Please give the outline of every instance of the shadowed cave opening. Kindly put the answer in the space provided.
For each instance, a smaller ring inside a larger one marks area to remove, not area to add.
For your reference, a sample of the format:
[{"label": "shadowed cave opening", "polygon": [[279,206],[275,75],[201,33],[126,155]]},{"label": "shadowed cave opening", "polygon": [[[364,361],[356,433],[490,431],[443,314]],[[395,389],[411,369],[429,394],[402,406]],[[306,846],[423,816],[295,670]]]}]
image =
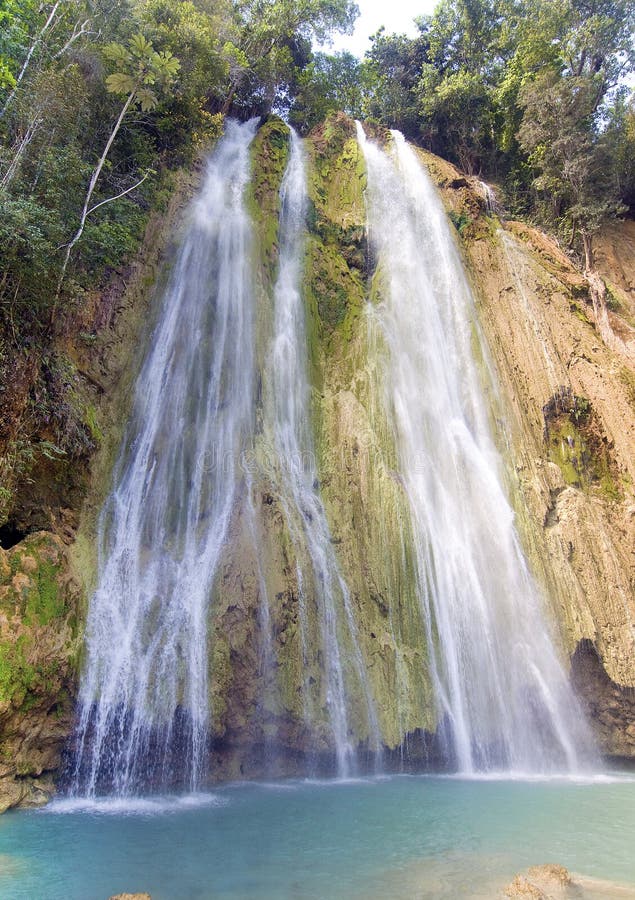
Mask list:
[{"label": "shadowed cave opening", "polygon": [[14,525],[10,523],[7,523],[0,527],[0,548],[4,550],[10,550],[20,542],[27,536],[27,532],[18,528]]}]

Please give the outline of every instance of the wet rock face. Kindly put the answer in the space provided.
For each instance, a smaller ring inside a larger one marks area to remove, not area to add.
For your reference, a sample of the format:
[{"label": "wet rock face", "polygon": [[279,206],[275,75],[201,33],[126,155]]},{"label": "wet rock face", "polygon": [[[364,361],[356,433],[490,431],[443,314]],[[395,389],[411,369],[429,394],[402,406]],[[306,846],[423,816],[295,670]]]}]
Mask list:
[{"label": "wet rock face", "polygon": [[[615,227],[598,241],[598,264],[606,295],[607,315],[593,299],[598,290],[549,237],[522,223],[499,220],[476,209],[478,186],[452,188],[454,176],[447,164],[433,158],[428,163],[455,223],[476,290],[479,316],[501,387],[501,410],[496,413],[501,450],[509,466],[508,481],[520,533],[533,570],[543,586],[547,606],[560,633],[563,655],[572,657],[581,641],[590,642],[597,650],[596,663],[617,690],[608,693],[599,676],[585,680],[588,705],[603,752],[633,756],[632,740],[628,733],[633,721],[626,696],[635,683],[635,481],[635,368],[626,350],[633,311],[632,273],[635,269],[635,232],[629,223]],[[609,722],[601,707],[610,697],[623,710]],[[601,693],[591,702],[593,689]]]},{"label": "wet rock face", "polygon": [[611,680],[603,667],[597,652],[591,641],[583,640],[579,644],[572,658],[572,681],[586,709],[588,717],[595,723],[603,752],[610,756],[631,758],[635,757],[635,688],[618,684]]},{"label": "wet rock face", "polygon": [[[481,321],[502,387],[501,448],[511,462],[509,479],[524,543],[559,626],[564,654],[573,655],[572,677],[596,726],[602,749],[608,754],[635,757],[635,595],[635,370],[601,342],[586,280],[549,238],[521,223],[506,222],[504,232],[486,210],[474,182],[443,161],[423,153],[423,159],[442,190],[475,284]],[[400,764],[399,745],[405,739],[415,767],[441,765],[424,632],[415,614],[417,599],[404,493],[397,471],[394,437],[378,402],[381,377],[367,349],[366,294],[383,290],[365,237],[365,172],[350,120],[337,115],[314,131],[307,142],[310,200],[305,276],[308,351],[319,484],[341,570],[348,584],[386,748],[386,766]],[[0,808],[44,801],[51,793],[63,742],[71,729],[83,616],[95,569],[95,518],[106,490],[139,360],[135,347],[147,313],[167,231],[179,218],[177,195],[170,213],[149,235],[135,282],[104,293],[84,327],[96,340],[74,352],[99,418],[102,448],[92,459],[85,500],[79,490],[45,497],[65,543],[50,533],[23,534],[45,519],[41,489],[26,494],[0,538]],[[310,746],[319,746],[325,772],[334,762],[325,737],[308,733],[302,722],[301,679],[305,677],[297,611],[297,562],[267,460],[272,455],[266,434],[257,436],[253,487],[262,499],[256,512],[262,570],[240,508],[236,510],[219,593],[210,619],[211,765],[221,778],[263,774],[263,761],[275,743],[281,750],[281,772],[303,772]],[[278,192],[288,153],[287,127],[271,119],[254,142],[251,210],[258,233],[256,279],[261,358],[268,346],[271,286],[278,262]],[[615,331],[626,313],[634,316],[635,231],[629,229],[626,242],[614,233],[599,258],[612,285],[608,314]],[[264,590],[269,596],[275,675],[262,666],[263,628],[260,612]],[[72,584],[66,546],[74,541],[83,501],[79,532],[70,554],[83,583],[81,590]],[[43,459],[39,487],[68,462]],[[68,474],[68,484],[84,483],[86,460]],[[29,372],[13,379],[26,397]],[[317,654],[310,684],[319,685]],[[324,702],[316,686],[316,706]]]},{"label": "wet rock face", "polygon": [[78,591],[68,577],[66,550],[60,538],[42,531],[29,536],[9,550],[0,550],[0,812],[14,805],[40,805],[48,800],[54,791],[52,776],[60,766],[62,747],[72,723],[76,656],[78,649],[77,620]]}]

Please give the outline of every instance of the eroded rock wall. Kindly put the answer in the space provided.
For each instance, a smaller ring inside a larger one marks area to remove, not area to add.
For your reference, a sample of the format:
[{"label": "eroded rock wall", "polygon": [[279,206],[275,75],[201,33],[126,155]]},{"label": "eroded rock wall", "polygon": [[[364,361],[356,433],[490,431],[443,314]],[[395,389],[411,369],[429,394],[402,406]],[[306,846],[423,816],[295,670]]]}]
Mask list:
[{"label": "eroded rock wall", "polygon": [[[621,343],[605,344],[590,283],[551,239],[524,224],[504,221],[488,212],[481,186],[439,159],[422,152],[422,159],[442,191],[473,281],[485,341],[500,390],[492,412],[523,539],[560,637],[563,656],[573,657],[572,676],[597,727],[602,748],[612,756],[635,756],[632,691],[635,684],[635,372],[628,352],[635,313],[633,293],[635,254],[632,229],[613,229],[598,243],[598,264],[606,285],[606,320]],[[416,596],[407,503],[397,469],[394,440],[381,397],[384,349],[368,317],[367,299],[380,289],[366,242],[363,162],[350,120],[340,115],[314,131],[307,142],[310,206],[304,277],[313,427],[319,488],[328,518],[336,561],[349,589],[356,632],[387,755],[399,757],[405,741],[416,766],[429,751],[436,724],[428,674],[425,631]],[[84,338],[64,348],[81,384],[81,404],[95,445],[89,468],[83,455],[75,478],[66,461],[45,458],[35,482],[70,477],[71,489],[45,495],[50,532],[30,535],[0,557],[0,780],[5,785],[0,807],[47,798],[71,724],[86,605],[96,574],[96,521],[121,437],[135,377],[161,288],[164,249],[183,221],[183,204],[196,175],[177,189],[169,210],[152,223],[137,267],[116,276],[110,290],[95,299],[82,326]],[[254,172],[249,203],[256,230],[253,265],[257,310],[259,408],[254,445],[249,450],[210,618],[211,762],[216,778],[302,770],[308,755],[332,762],[317,608],[298,572],[311,570],[307,553],[291,537],[280,491],[280,474],[266,417],[268,356],[272,331],[272,291],[277,269],[279,189],[288,156],[287,127],[273,118],[263,126],[252,147]],[[22,528],[40,527],[37,484],[25,496],[23,515],[16,500],[14,523]],[[308,652],[303,642],[298,602],[301,589],[307,592]],[[363,746],[369,737],[366,718],[352,715],[352,736]],[[360,688],[351,676],[353,709],[363,708]]]},{"label": "eroded rock wall", "polygon": [[[183,222],[183,208],[197,181],[197,172],[175,178],[173,194],[166,206],[151,216],[141,250],[132,264],[112,274],[106,290],[89,295],[80,309],[65,313],[65,322],[44,357],[33,348],[0,366],[1,407],[0,412],[0,655],[0,811],[15,805],[37,805],[50,799],[63,766],[62,755],[72,729],[82,651],[82,637],[88,599],[96,581],[96,525],[129,410],[134,383],[153,318],[153,299],[157,297],[171,256],[170,246]],[[16,448],[32,447],[25,462],[16,461]],[[49,391],[42,393],[43,377],[49,380]]]},{"label": "eroded rock wall", "polygon": [[[519,525],[533,568],[542,583],[561,636],[565,654],[577,657],[571,674],[596,726],[603,751],[618,756],[635,755],[633,708],[629,698],[635,679],[635,372],[630,350],[633,309],[632,281],[635,264],[632,223],[614,226],[598,239],[598,267],[608,289],[608,320],[624,346],[604,341],[593,296],[593,280],[580,271],[552,239],[528,225],[488,215],[480,186],[438,159],[421,154],[441,190],[455,224],[476,291],[480,320],[501,388],[498,443],[510,464],[509,482],[515,501]],[[595,653],[601,669],[579,664],[580,654]],[[610,714],[604,715],[597,691],[605,698],[611,695]]]}]

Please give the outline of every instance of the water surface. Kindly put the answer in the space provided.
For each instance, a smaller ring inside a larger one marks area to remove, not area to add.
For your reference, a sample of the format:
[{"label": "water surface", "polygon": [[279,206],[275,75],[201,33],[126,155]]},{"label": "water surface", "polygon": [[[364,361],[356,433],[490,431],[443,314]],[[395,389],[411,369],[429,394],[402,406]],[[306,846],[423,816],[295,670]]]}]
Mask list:
[{"label": "water surface", "polygon": [[393,778],[343,782],[289,782],[220,786],[213,794],[139,800],[59,801],[45,810],[9,813],[0,819],[0,896],[6,900],[103,900],[122,891],[149,891],[154,900],[286,900],[348,900],[352,898],[490,898],[523,867],[551,861],[594,877],[635,884],[635,779],[601,776],[591,780],[465,780],[450,778],[397,776]]}]

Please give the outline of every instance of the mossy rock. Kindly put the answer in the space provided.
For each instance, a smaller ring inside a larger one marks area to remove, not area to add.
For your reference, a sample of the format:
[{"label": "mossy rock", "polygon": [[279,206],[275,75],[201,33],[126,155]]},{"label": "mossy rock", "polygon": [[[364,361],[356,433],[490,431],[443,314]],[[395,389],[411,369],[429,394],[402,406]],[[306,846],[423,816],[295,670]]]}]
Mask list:
[{"label": "mossy rock", "polygon": [[308,298],[308,314],[315,320],[309,323],[310,355],[315,381],[322,382],[315,369],[320,357],[312,343],[317,340],[321,342],[321,351],[328,355],[341,344],[347,344],[352,337],[353,324],[363,306],[365,293],[364,284],[369,268],[369,252],[366,238],[364,192],[366,180],[363,158],[355,137],[354,123],[341,113],[329,117],[321,127],[312,132],[309,142],[309,192],[311,204],[308,224],[310,229],[305,270],[305,294]]},{"label": "mossy rock", "polygon": [[560,469],[566,484],[584,490],[592,490],[611,500],[620,500],[623,494],[620,475],[613,457],[610,444],[602,430],[599,418],[586,398],[573,395],[570,390],[566,389],[553,396],[543,409],[545,424],[545,437],[550,461],[555,463]]},{"label": "mossy rock", "polygon": [[49,533],[36,533],[26,538],[9,551],[0,551],[0,708],[10,705],[28,710],[41,697],[53,688],[60,669],[69,669],[75,650],[76,629],[74,601],[70,598],[67,580],[67,565],[64,546],[58,537]]},{"label": "mossy rock", "polygon": [[289,143],[290,135],[288,126],[278,117],[273,116],[267,120],[257,133],[251,146],[252,176],[248,197],[248,205],[250,213],[255,224],[259,242],[259,257],[265,268],[267,281],[273,283],[278,260],[278,225],[280,201],[279,191],[289,156]]}]

